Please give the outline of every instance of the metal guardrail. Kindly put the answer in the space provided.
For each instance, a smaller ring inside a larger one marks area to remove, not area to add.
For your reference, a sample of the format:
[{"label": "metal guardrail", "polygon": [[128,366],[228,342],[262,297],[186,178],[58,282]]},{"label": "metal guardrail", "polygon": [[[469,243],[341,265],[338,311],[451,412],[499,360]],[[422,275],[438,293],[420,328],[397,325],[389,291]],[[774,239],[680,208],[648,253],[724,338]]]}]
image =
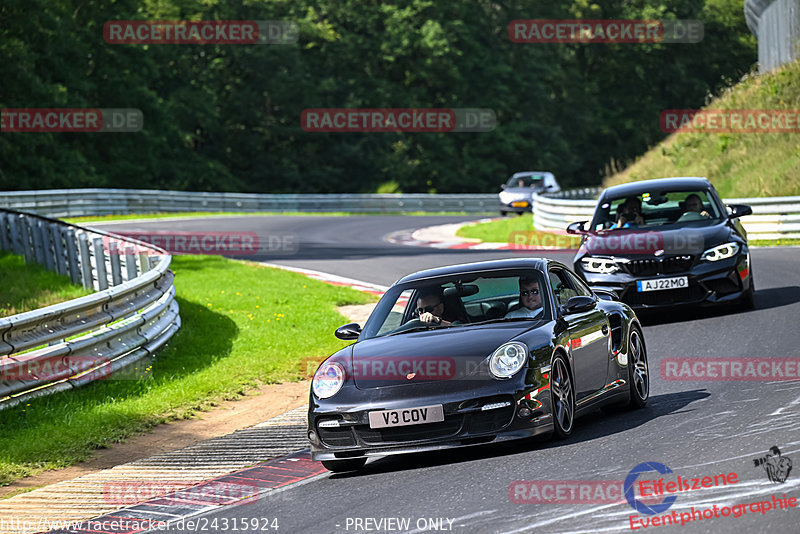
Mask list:
[{"label": "metal guardrail", "polygon": [[224,211],[247,212],[269,211],[284,212],[331,212],[335,211],[364,212],[456,211],[478,213],[495,212],[499,207],[498,194],[260,194],[111,189],[64,189],[34,191],[0,192],[0,208],[4,207],[54,217],[67,217],[138,213],[207,211],[211,212]]},{"label": "metal guardrail", "polygon": [[[752,206],[753,214],[740,219],[750,239],[769,239],[800,238],[800,196],[793,197],[749,198],[739,198],[723,199],[724,204],[746,204]],[[534,195],[534,226],[536,230],[552,232],[564,232],[569,223],[584,220],[591,220],[596,206],[595,196],[601,191],[597,190],[586,190],[585,195],[592,197],[580,199],[555,198],[554,195]]]},{"label": "metal guardrail", "polygon": [[106,378],[153,354],[169,340],[181,325],[172,272],[168,268],[172,257],[160,248],[132,239],[70,225],[61,221],[11,210],[0,209],[0,249],[23,255],[27,263],[37,263],[97,292],[76,299],[0,319],[0,409],[11,407],[31,398],[77,387],[98,379]]},{"label": "metal guardrail", "polygon": [[800,42],[800,3],[796,0],[745,0],[744,9],[746,23],[753,34],[758,40],[759,73],[772,70],[798,57]]}]

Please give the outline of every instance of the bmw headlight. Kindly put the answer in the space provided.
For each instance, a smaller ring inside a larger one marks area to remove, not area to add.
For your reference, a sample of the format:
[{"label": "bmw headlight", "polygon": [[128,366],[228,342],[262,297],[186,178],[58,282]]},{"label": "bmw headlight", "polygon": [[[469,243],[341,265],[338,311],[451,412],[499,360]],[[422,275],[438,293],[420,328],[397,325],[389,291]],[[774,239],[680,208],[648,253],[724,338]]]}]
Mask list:
[{"label": "bmw headlight", "polygon": [[589,272],[603,274],[611,274],[620,270],[619,266],[615,260],[606,258],[586,257],[581,260],[584,269]]},{"label": "bmw headlight", "polygon": [[514,195],[511,194],[506,192],[502,192],[500,193],[499,194],[499,198],[500,202],[507,204],[514,200]]},{"label": "bmw headlight", "polygon": [[740,251],[740,245],[736,242],[729,242],[709,249],[704,252],[701,257],[701,260],[713,261],[718,261],[735,256]]},{"label": "bmw headlight", "polygon": [[312,383],[312,391],[318,398],[323,399],[331,397],[339,391],[344,383],[345,377],[344,367],[340,364],[336,362],[327,362],[322,364],[315,374]]},{"label": "bmw headlight", "polygon": [[504,379],[511,377],[523,367],[527,358],[528,354],[526,346],[518,342],[510,342],[499,347],[492,355],[489,362],[489,369],[492,375],[497,378]]}]

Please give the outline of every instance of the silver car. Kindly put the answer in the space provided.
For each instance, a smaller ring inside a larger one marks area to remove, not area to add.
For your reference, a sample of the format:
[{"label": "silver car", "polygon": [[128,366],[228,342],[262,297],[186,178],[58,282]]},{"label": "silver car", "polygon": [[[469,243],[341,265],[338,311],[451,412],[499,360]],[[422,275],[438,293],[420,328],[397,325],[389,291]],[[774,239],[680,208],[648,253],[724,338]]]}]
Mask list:
[{"label": "silver car", "polygon": [[519,214],[532,211],[533,201],[532,197],[533,193],[558,192],[560,188],[553,174],[549,172],[528,171],[514,173],[505,184],[500,187],[504,190],[499,193],[500,209],[501,215],[505,215],[509,212],[514,212]]}]

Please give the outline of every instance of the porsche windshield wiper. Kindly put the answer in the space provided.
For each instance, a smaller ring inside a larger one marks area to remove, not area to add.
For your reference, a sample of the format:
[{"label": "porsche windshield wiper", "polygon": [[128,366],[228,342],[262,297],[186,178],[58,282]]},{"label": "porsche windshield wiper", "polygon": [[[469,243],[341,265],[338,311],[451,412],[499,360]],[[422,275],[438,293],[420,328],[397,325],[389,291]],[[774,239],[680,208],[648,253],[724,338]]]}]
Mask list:
[{"label": "porsche windshield wiper", "polygon": [[492,319],[474,323],[469,323],[469,325],[489,324],[494,323],[502,322],[523,321],[532,321],[530,320],[537,321],[542,318],[524,317],[514,317],[512,318],[502,318]]},{"label": "porsche windshield wiper", "polygon": [[387,334],[387,337],[390,336],[414,332],[424,331],[442,328],[448,328],[447,326],[433,325],[428,325],[424,326],[419,326],[404,330]]}]

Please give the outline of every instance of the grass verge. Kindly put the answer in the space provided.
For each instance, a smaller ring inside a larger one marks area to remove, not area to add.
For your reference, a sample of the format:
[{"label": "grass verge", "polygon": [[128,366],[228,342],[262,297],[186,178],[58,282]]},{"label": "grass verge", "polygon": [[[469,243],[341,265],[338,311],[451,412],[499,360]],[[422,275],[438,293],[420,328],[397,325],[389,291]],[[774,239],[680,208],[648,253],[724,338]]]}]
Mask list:
[{"label": "grass verge", "polygon": [[222,400],[235,398],[260,384],[303,379],[313,372],[316,363],[348,343],[333,337],[334,329],[347,321],[335,310],[338,305],[370,303],[375,297],[347,288],[322,283],[299,274],[211,256],[179,256],[172,261],[183,326],[181,330],[149,366],[145,375],[135,380],[107,379],[83,388],[33,400],[26,405],[0,411],[0,485],[45,469],[62,468],[86,459],[94,449],[103,448],[163,422],[191,417],[195,412],[205,410]]},{"label": "grass verge", "polygon": [[90,293],[81,286],[72,284],[69,278],[47,270],[43,267],[36,264],[26,264],[23,257],[7,252],[0,251],[0,278],[4,283],[0,284],[0,317],[4,317],[59,303],[86,295]]},{"label": "grass verge", "polygon": [[532,214],[524,214],[519,216],[505,217],[501,219],[488,222],[465,225],[457,230],[456,235],[462,237],[479,239],[483,242],[503,243],[529,245],[536,245],[549,248],[577,249],[580,244],[580,237],[576,236],[550,233],[534,230]]}]

